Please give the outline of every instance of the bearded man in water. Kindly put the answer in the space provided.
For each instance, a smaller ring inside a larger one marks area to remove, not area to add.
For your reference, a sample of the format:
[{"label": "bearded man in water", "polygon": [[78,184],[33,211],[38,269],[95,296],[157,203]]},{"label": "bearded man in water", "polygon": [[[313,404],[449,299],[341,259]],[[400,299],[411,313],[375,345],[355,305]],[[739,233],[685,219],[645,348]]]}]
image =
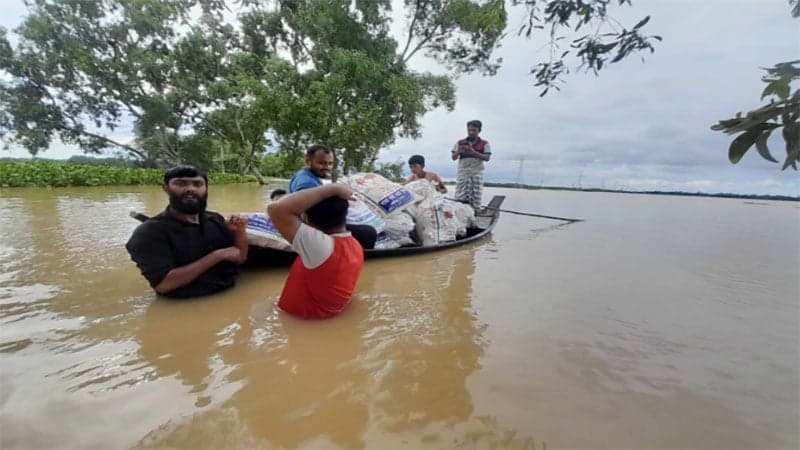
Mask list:
[{"label": "bearded man in water", "polygon": [[169,196],[169,204],[163,212],[149,219],[137,227],[126,245],[129,254],[156,293],[168,297],[185,298],[212,294],[233,287],[239,266],[246,260],[248,249],[246,233],[247,219],[236,215],[226,219],[216,212],[206,211],[208,192],[208,180],[206,174],[193,166],[179,166],[165,172],[162,188]]}]

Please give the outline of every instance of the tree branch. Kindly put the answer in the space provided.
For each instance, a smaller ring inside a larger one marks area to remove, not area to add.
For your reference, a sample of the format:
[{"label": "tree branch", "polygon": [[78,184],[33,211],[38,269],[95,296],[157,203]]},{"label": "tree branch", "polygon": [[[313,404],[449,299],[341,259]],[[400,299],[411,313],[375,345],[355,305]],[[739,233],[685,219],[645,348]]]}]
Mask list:
[{"label": "tree branch", "polygon": [[249,145],[249,141],[245,136],[245,135],[241,127],[240,118],[240,112],[237,108],[235,115],[234,122],[239,133],[243,146],[247,146]]},{"label": "tree branch", "polygon": [[416,23],[418,14],[419,1],[415,3],[417,9],[415,12],[410,25],[407,40],[403,50],[400,55],[400,60],[404,62],[406,61],[405,56],[407,52],[412,40],[414,27]]},{"label": "tree branch", "polygon": [[423,38],[415,47],[402,61],[405,65],[414,55],[418,51],[422,48],[436,35],[438,30],[441,28],[441,24],[437,24],[432,31]]},{"label": "tree branch", "polygon": [[83,135],[95,139],[97,139],[104,142],[124,149],[142,159],[146,159],[146,155],[141,151],[129,145],[121,143],[101,135],[89,132],[85,130],[75,128],[71,128],[66,126],[58,126],[57,129]]},{"label": "tree branch", "polygon": [[417,46],[409,53],[407,57],[404,58],[402,62],[405,64],[406,63],[413,57],[415,53],[421,49],[426,44],[430,41],[435,33],[432,33],[425,38],[426,39],[421,40]]}]

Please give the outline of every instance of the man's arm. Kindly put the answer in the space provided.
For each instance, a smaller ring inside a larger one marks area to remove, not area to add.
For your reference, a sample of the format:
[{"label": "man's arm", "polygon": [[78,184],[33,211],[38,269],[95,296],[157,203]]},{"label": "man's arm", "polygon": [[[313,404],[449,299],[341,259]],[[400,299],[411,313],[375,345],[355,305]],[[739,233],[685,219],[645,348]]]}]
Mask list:
[{"label": "man's arm", "polygon": [[230,261],[238,264],[245,259],[241,257],[241,252],[236,246],[232,246],[213,251],[207,255],[189,264],[179,267],[170,270],[164,278],[158,285],[154,286],[154,290],[160,294],[166,294],[178,288],[190,283],[217,264],[223,261]]},{"label": "man's arm", "polygon": [[237,264],[243,264],[247,258],[249,246],[247,240],[246,228],[248,223],[248,218],[236,215],[232,215],[225,223],[226,228],[234,234],[234,244],[233,246],[239,249],[240,255],[237,261],[231,261]]},{"label": "man's arm", "polygon": [[268,205],[267,212],[274,226],[287,241],[293,242],[296,233],[301,223],[301,217],[304,212],[312,206],[329,197],[336,196],[349,200],[354,199],[353,194],[351,189],[345,185],[341,184],[329,184],[314,188],[307,189],[284,196],[279,200]]},{"label": "man's arm", "polygon": [[[469,149],[463,152],[463,153],[477,158],[483,161],[489,161],[491,154],[491,152],[485,153],[478,152],[471,148],[469,148]],[[486,145],[486,149],[488,150],[488,142]]]},{"label": "man's arm", "polygon": [[171,270],[164,279],[154,289],[160,294],[164,294],[190,283],[217,264],[223,261],[227,261],[237,264],[243,264],[247,258],[248,248],[246,230],[248,218],[234,215],[224,221],[224,228],[233,234],[233,245],[213,251],[200,259],[191,263]]},{"label": "man's arm", "polygon": [[237,263],[244,260],[239,249],[233,246],[214,251],[192,263],[178,267],[174,267],[174,258],[165,234],[154,225],[149,223],[143,224],[136,230],[126,246],[133,260],[155,291],[160,294],[166,294],[175,289],[190,283],[219,262],[226,260]]},{"label": "man's arm", "polygon": [[452,160],[458,160],[460,156],[464,151],[461,146],[458,143],[454,144],[453,148],[451,151]]},{"label": "man's arm", "polygon": [[447,189],[444,184],[439,175],[435,173],[434,181],[437,183],[436,188],[439,192],[443,194],[447,193]]},{"label": "man's arm", "polygon": [[492,153],[491,147],[489,142],[485,142],[485,143],[481,159],[484,161],[489,161]]}]

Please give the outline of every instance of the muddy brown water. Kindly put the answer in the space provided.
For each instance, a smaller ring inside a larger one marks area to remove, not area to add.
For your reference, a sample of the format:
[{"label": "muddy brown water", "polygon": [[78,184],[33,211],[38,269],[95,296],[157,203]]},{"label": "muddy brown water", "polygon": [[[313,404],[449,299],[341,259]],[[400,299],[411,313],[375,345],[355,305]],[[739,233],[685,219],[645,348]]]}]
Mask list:
[{"label": "muddy brown water", "polygon": [[[800,408],[800,210],[797,203],[685,197],[488,189],[485,195],[505,194],[505,209],[581,218],[587,221],[564,226],[552,221],[505,214],[489,240],[450,251],[367,262],[354,300],[340,317],[318,323],[289,318],[275,308],[286,270],[254,270],[243,273],[234,289],[203,300],[175,302],[155,298],[122,247],[137,223],[126,215],[130,209],[156,214],[165,204],[164,194],[155,186],[75,189],[2,189],[0,202],[0,449],[260,449],[301,448],[392,449],[396,448],[623,449],[799,448]],[[210,209],[224,212],[262,210],[270,190],[244,185],[211,187]]]}]

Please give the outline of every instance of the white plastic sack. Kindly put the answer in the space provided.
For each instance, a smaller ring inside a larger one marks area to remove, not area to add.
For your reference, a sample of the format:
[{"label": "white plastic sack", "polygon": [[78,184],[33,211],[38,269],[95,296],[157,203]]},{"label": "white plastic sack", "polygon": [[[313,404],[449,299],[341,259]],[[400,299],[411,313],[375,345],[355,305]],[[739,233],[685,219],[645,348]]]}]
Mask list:
[{"label": "white plastic sack", "polygon": [[347,214],[346,223],[356,225],[368,225],[375,229],[377,234],[383,232],[385,228],[385,221],[374,212],[364,201],[358,199],[354,201],[350,201]]},{"label": "white plastic sack", "polygon": [[400,243],[390,238],[384,233],[380,233],[377,237],[374,249],[393,249],[401,247]]},{"label": "white plastic sack", "polygon": [[411,232],[415,227],[414,221],[411,216],[405,213],[390,216],[386,218],[386,226],[384,231],[387,237],[401,245],[412,245],[414,242],[410,235]]},{"label": "white plastic sack", "polygon": [[247,229],[246,229],[248,244],[253,246],[271,248],[286,251],[291,251],[292,247],[290,243],[282,237],[266,214],[253,213],[246,214],[248,221]]},{"label": "white plastic sack", "polygon": [[470,205],[452,200],[444,199],[443,201],[451,206],[455,212],[458,225],[456,233],[459,237],[465,236],[467,232],[467,228],[474,227],[476,223],[474,210]]},{"label": "white plastic sack", "polygon": [[405,188],[412,192],[416,197],[417,203],[426,199],[442,198],[442,196],[435,188],[433,183],[425,179],[419,179],[405,185]]},{"label": "white plastic sack", "polygon": [[362,196],[367,201],[377,206],[377,210],[384,219],[388,216],[399,214],[415,201],[414,195],[402,185],[390,181],[378,174],[370,173],[360,173],[347,177],[344,181],[349,187]]},{"label": "white plastic sack", "polygon": [[456,203],[445,199],[442,194],[437,191],[434,184],[427,180],[422,179],[407,184],[406,187],[422,200],[408,209],[415,222],[417,234],[423,245],[427,246],[455,240],[459,236],[466,236],[467,228],[474,219],[474,212],[472,212],[473,219],[469,219],[469,212]]},{"label": "white plastic sack", "polygon": [[417,234],[423,246],[429,246],[456,240],[459,226],[455,211],[452,206],[442,200],[434,201],[430,199],[426,199],[408,209],[414,220]]}]

